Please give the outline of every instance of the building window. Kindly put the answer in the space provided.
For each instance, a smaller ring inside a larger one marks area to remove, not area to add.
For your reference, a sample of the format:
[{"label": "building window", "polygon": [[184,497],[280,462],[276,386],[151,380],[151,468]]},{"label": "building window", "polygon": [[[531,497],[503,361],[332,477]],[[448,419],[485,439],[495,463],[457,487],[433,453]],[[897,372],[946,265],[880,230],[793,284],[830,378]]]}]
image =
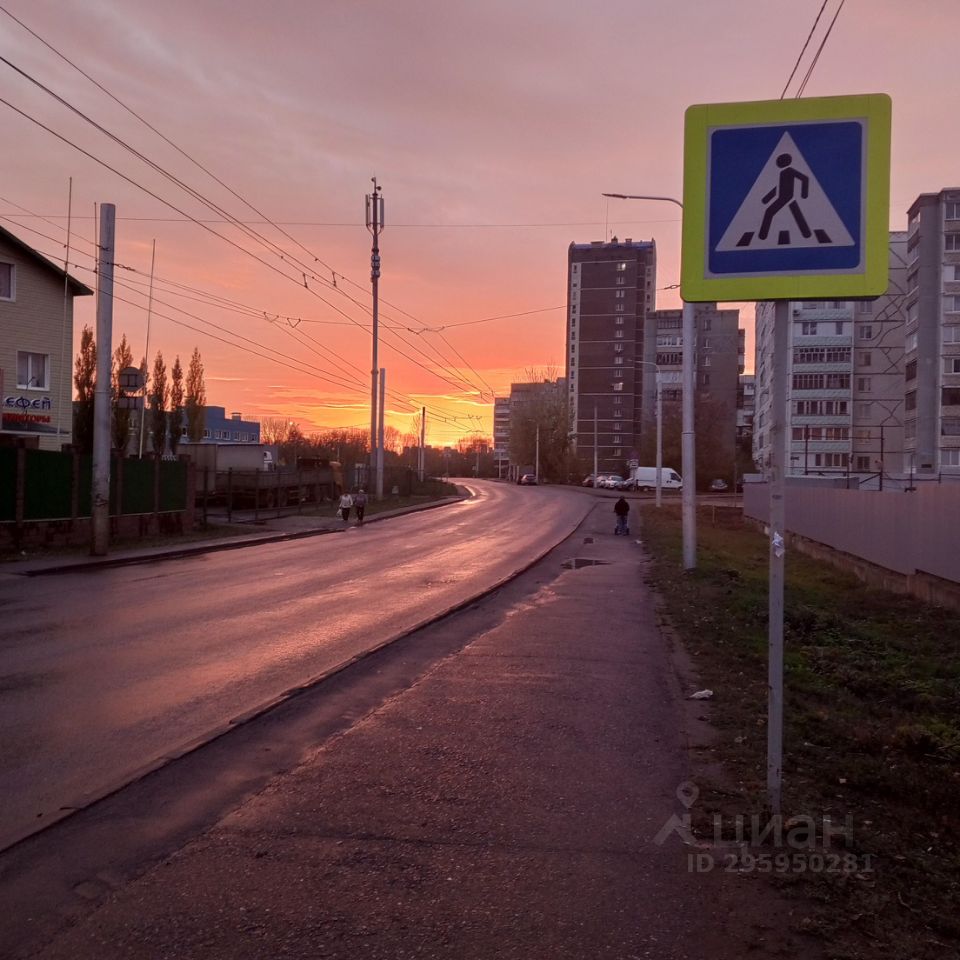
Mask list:
[{"label": "building window", "polygon": [[620,457],[623,455],[622,452],[622,448],[619,448],[619,447],[614,449],[613,454],[614,457]]},{"label": "building window", "polygon": [[916,391],[908,391],[905,395],[905,410],[915,410],[917,405],[916,395]]},{"label": "building window", "polygon": [[613,442],[618,444],[622,442],[622,435],[620,434],[614,434],[613,437]]},{"label": "building window", "polygon": [[945,359],[944,372],[948,374],[960,374],[960,357],[949,357]]},{"label": "building window", "polygon": [[204,428],[202,436],[203,436],[203,439],[210,439],[210,431],[208,428]]},{"label": "building window", "polygon": [[[943,327],[943,343],[960,343],[960,326],[950,326],[948,325]],[[916,336],[914,333],[914,348],[916,345]]]},{"label": "building window", "polygon": [[946,252],[955,252],[960,251],[960,233],[955,233],[951,234],[945,234],[944,239],[944,247]]},{"label": "building window", "polygon": [[622,330],[616,330],[615,333],[615,337],[621,340],[624,336],[624,331]]},{"label": "building window", "polygon": [[960,449],[943,449],[941,452],[941,466],[960,466]]},{"label": "building window", "polygon": [[613,384],[613,390],[616,392],[622,392],[623,388],[623,382],[617,382]]},{"label": "building window", "polygon": [[624,360],[623,356],[618,355],[614,357],[614,361],[615,365],[622,365]]},{"label": "building window", "polygon": [[[614,418],[617,419],[622,419],[623,415],[623,413],[621,409],[615,409],[614,412]],[[619,399],[621,398],[616,398]]]},{"label": "building window", "polygon": [[625,295],[625,291],[623,290],[616,290],[615,293],[615,298],[618,299],[623,299]]},{"label": "building window", "polygon": [[872,329],[872,325],[866,324],[862,324],[859,328],[859,340],[865,340],[872,339],[873,335]]},{"label": "building window", "polygon": [[871,416],[872,408],[872,403],[868,401],[866,402],[860,402],[856,404],[857,416],[861,418],[868,418]]},{"label": "building window", "polygon": [[[614,404],[617,406],[622,405],[623,399],[622,397],[615,397],[614,400]],[[620,386],[621,386],[622,389],[622,383]],[[615,384],[615,388],[616,390],[616,386]]]},{"label": "building window", "polygon": [[905,380],[910,381],[915,380],[917,377],[918,362],[916,358],[906,363],[905,370]]},{"label": "building window", "polygon": [[917,333],[913,332],[906,336],[904,342],[904,349],[905,353],[909,353],[917,349]]},{"label": "building window", "polygon": [[623,353],[624,347],[623,343],[616,343],[614,346],[615,353]]},{"label": "building window", "polygon": [[615,312],[619,313],[623,313],[624,311],[624,304],[620,303],[616,303],[615,306]]},{"label": "building window", "polygon": [[871,392],[871,384],[872,378],[868,377],[857,377],[857,388],[858,392]]},{"label": "building window", "polygon": [[945,220],[960,220],[960,203],[956,202],[946,202],[944,207],[945,211]]},{"label": "building window", "polygon": [[619,369],[618,369],[614,371],[614,377],[617,379],[622,379],[624,375],[624,374],[623,370]]},{"label": "building window", "polygon": [[960,296],[956,295],[949,295],[944,298],[944,310],[951,313],[960,312]]},{"label": "building window", "polygon": [[711,356],[703,356],[701,364],[703,367],[707,367],[711,366]]},{"label": "building window", "polygon": [[871,314],[873,306],[872,301],[859,301],[857,304],[857,314]]},{"label": "building window", "polygon": [[616,268],[617,272],[625,272],[627,268],[627,262],[618,262]]},{"label": "building window", "polygon": [[701,385],[706,387],[710,385],[710,373],[703,373],[700,377],[700,381]]},{"label": "building window", "polygon": [[917,421],[914,419],[905,421],[904,426],[904,435],[905,439],[914,439],[916,436],[916,427]]},{"label": "building window", "polygon": [[859,360],[861,366],[872,366],[872,355],[871,351],[865,350],[860,352]]},{"label": "building window", "polygon": [[49,390],[49,356],[45,354],[17,351],[17,389]]},{"label": "building window", "polygon": [[835,335],[843,335],[845,330],[845,323],[842,321],[836,321],[834,325],[835,327]]},{"label": "building window", "polygon": [[947,436],[960,437],[960,419],[956,418],[944,418],[941,422],[941,436]]},{"label": "building window", "polygon": [[817,322],[806,321],[801,323],[801,335],[808,336],[817,334]]},{"label": "building window", "polygon": [[0,300],[11,301],[15,300],[15,264],[8,262],[0,262]]},{"label": "building window", "polygon": [[824,378],[822,374],[794,374],[792,378],[792,388],[795,390],[800,390],[823,389],[824,385]]},{"label": "building window", "polygon": [[941,402],[943,406],[960,406],[960,388],[944,387],[941,394]]},{"label": "building window", "polygon": [[625,283],[625,278],[622,276],[617,276],[616,279],[616,284],[619,285],[624,285]]},{"label": "building window", "polygon": [[869,456],[858,455],[856,458],[856,469],[859,471],[865,471],[870,469],[870,460]]},{"label": "building window", "polygon": [[827,347],[824,352],[825,361],[829,363],[849,363],[851,356],[851,347]]}]

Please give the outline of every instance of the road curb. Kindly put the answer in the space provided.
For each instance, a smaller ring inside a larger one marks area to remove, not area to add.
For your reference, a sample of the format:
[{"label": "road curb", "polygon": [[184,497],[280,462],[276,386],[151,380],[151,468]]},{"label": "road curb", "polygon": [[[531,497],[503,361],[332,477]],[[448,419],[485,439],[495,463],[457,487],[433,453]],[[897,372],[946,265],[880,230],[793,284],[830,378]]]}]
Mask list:
[{"label": "road curb", "polygon": [[[0,856],[25,843],[137,782],[266,714],[292,699],[313,691],[324,682],[372,656],[387,647],[482,601],[530,569],[577,533],[595,509],[595,504],[580,519],[571,530],[526,562],[481,591],[434,614],[323,671],[305,681],[166,751],[104,788],[81,796],[74,802],[64,803],[42,826],[18,836],[0,849]],[[420,509],[427,509],[446,504],[437,502]],[[450,502],[460,502],[467,497],[450,498]]]}]

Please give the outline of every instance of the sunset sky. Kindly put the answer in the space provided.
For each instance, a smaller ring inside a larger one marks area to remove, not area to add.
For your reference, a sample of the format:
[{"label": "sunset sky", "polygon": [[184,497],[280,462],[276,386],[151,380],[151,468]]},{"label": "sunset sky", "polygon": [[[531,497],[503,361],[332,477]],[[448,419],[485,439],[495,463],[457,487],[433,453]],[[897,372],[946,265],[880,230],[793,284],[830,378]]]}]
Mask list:
[{"label": "sunset sky", "polygon": [[[601,191],[681,195],[683,110],[692,103],[778,98],[823,0],[610,0],[603,4],[549,0],[277,0],[268,4],[234,0],[0,0],[0,5],[177,145],[182,155],[6,14],[0,11],[0,54],[185,184],[261,234],[266,245],[250,238],[4,63],[0,97],[215,231],[218,237],[0,103],[0,223],[46,254],[63,259],[69,177],[73,177],[72,273],[91,286],[95,203],[116,203],[119,272],[113,342],[125,331],[137,356],[143,352],[151,242],[156,239],[156,284],[150,352],[185,358],[198,345],[206,366],[208,401],[253,417],[287,416],[305,429],[369,423],[369,235],[364,225],[364,196],[376,174],[387,198],[380,311],[384,324],[402,329],[383,335],[381,361],[388,371],[388,420],[406,432],[415,406],[428,405],[429,441],[443,444],[491,423],[490,390],[502,393],[529,368],[562,370],[567,245],[615,235],[658,241],[658,288],[678,283],[680,214],[673,205],[603,200]],[[846,0],[805,92],[808,97],[885,91],[894,99],[891,229],[905,229],[905,210],[918,193],[960,184],[960,87],[956,72],[960,11],[958,0]],[[78,302],[77,330],[94,319],[92,297]],[[660,289],[657,307],[679,306],[676,289]],[[812,50],[841,1],[829,0]],[[209,302],[212,295],[241,305],[230,311]],[[752,305],[742,305],[742,325],[752,329]],[[245,199],[290,236],[263,222]],[[216,175],[240,200],[189,159]]]}]

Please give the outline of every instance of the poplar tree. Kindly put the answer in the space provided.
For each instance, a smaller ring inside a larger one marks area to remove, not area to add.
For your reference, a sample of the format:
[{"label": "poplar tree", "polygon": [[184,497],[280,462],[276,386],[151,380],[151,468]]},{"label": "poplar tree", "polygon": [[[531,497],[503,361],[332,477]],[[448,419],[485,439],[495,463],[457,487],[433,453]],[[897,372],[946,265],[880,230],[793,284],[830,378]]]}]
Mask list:
[{"label": "poplar tree", "polygon": [[133,355],[125,334],[123,334],[120,343],[114,351],[112,369],[112,404],[113,408],[112,427],[113,446],[123,455],[126,451],[130,432],[131,410],[120,408],[119,401],[122,392],[119,383],[119,376],[121,371],[133,365]]},{"label": "poplar tree", "polygon": [[166,447],[167,437],[167,416],[166,409],[170,394],[167,378],[167,372],[161,351],[158,351],[155,358],[151,380],[150,405],[150,420],[152,439],[152,446],[157,457],[161,457]]},{"label": "poplar tree", "polygon": [[73,424],[73,442],[82,454],[91,454],[93,444],[94,398],[96,379],[96,347],[92,328],[85,324],[81,335],[80,348],[75,361],[74,380],[77,401],[74,409]]},{"label": "poplar tree", "polygon": [[189,439],[195,443],[200,442],[203,438],[206,398],[204,378],[204,370],[199,349],[195,347],[189,365],[186,382],[186,403],[187,431]]},{"label": "poplar tree", "polygon": [[171,370],[171,383],[169,397],[170,408],[168,420],[168,441],[170,452],[175,457],[180,442],[183,419],[184,388],[183,383],[183,371],[178,355]]}]

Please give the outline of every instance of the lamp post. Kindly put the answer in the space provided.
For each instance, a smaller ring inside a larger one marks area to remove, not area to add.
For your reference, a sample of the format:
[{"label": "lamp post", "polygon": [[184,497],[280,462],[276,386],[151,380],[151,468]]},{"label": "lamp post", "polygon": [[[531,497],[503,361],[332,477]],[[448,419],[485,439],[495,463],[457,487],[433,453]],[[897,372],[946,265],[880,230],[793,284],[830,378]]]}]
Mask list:
[{"label": "lamp post", "polygon": [[[694,422],[695,352],[696,329],[693,303],[683,301],[682,332],[683,342],[682,365],[682,466],[683,481],[682,496],[683,561],[684,569],[690,570],[696,567],[696,479]],[[651,195],[630,195],[615,193],[603,193],[605,197],[629,200],[641,200],[671,202],[683,210],[683,204],[675,198]]]},{"label": "lamp post", "polygon": [[661,507],[662,499],[662,388],[661,371],[658,364],[648,361],[642,361],[636,360],[636,364],[652,366],[655,370],[656,394],[656,493],[655,504],[657,508]]}]

